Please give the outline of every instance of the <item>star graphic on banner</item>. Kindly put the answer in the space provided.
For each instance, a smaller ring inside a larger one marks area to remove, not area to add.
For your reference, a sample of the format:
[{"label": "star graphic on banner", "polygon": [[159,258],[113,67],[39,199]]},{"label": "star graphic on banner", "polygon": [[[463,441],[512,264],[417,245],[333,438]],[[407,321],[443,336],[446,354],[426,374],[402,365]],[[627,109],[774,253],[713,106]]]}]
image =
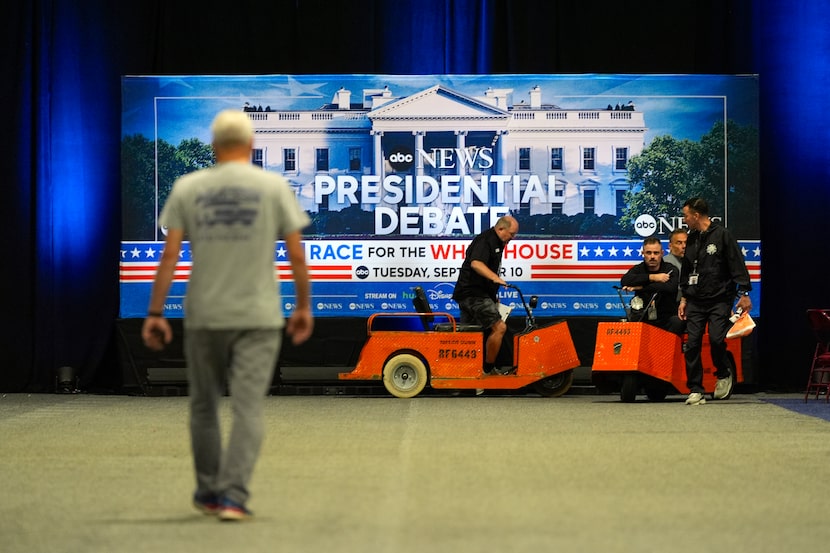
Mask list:
[{"label": "star graphic on banner", "polygon": [[277,257],[280,258],[286,258],[286,255],[287,251],[284,247],[280,246],[276,251]]},{"label": "star graphic on banner", "polygon": [[147,258],[154,258],[155,256],[156,251],[154,249],[150,248],[149,248],[144,252]]},{"label": "star graphic on banner", "polygon": [[124,249],[120,250],[120,254],[121,258],[125,258],[127,253],[126,250],[122,250]]},{"label": "star graphic on banner", "polygon": [[580,250],[580,254],[582,257],[586,257],[589,255],[589,251],[587,247],[583,246],[584,247]]},{"label": "star graphic on banner", "polygon": [[298,80],[291,77],[287,77],[287,85],[270,85],[277,88],[282,89],[288,92],[288,97],[295,98],[316,98],[323,97],[323,94],[318,89],[321,87],[326,85],[328,83],[303,84]]},{"label": "star graphic on banner", "polygon": [[137,247],[134,247],[134,249],[130,251],[132,258],[139,258],[140,256],[140,249],[139,251]]},{"label": "star graphic on banner", "polygon": [[743,257],[746,258],[747,254],[748,254],[748,250],[744,247],[741,248],[741,249]]},{"label": "star graphic on banner", "polygon": [[184,248],[180,249],[179,254],[178,254],[180,259],[182,259],[184,257],[185,253]]},{"label": "star graphic on banner", "polygon": [[609,252],[609,256],[614,257],[616,257],[618,252],[618,250],[614,247],[613,246],[607,251]]},{"label": "star graphic on banner", "polygon": [[629,246],[626,246],[626,247],[623,251],[625,257],[630,257],[633,251]]},{"label": "star graphic on banner", "polygon": [[597,246],[594,250],[595,255],[598,257],[602,257],[602,256],[604,252],[603,248],[601,246]]},{"label": "star graphic on banner", "polygon": [[761,254],[761,252],[760,247],[756,247],[753,251],[754,256],[760,258]]}]

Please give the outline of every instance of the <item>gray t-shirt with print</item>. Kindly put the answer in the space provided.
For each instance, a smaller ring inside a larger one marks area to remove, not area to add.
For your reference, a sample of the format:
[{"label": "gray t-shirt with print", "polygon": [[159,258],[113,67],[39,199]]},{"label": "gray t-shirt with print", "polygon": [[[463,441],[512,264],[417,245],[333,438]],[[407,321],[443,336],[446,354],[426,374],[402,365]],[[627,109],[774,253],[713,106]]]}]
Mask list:
[{"label": "gray t-shirt with print", "polygon": [[275,241],[308,225],[311,219],[302,211],[285,178],[248,163],[226,162],[184,176],[177,180],[161,213],[160,224],[164,227],[183,230],[191,248],[192,268],[185,300],[185,327],[192,328],[225,329],[250,328],[280,328],[285,324],[275,266]]}]

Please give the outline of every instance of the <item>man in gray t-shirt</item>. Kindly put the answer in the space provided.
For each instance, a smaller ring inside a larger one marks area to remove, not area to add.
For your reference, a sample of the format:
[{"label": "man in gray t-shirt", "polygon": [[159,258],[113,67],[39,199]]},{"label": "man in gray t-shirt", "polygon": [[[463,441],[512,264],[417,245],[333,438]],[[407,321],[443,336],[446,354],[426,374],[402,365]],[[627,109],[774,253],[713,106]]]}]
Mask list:
[{"label": "man in gray t-shirt", "polygon": [[[152,290],[147,317],[141,332],[146,346],[159,350],[172,340],[172,329],[162,313],[185,237],[190,241],[192,267],[185,300],[185,349],[190,401],[190,433],[196,476],[195,507],[206,514],[217,514],[221,520],[240,520],[252,516],[246,505],[249,495],[248,484],[264,437],[263,402],[271,383],[281,344],[283,326],[296,345],[309,339],[314,326],[310,308],[310,285],[300,231],[310,223],[284,178],[251,165],[254,130],[246,113],[229,109],[216,115],[211,128],[217,165],[178,178],[161,213],[160,222],[167,230],[165,246]],[[286,326],[283,316],[275,265],[275,242],[283,238],[295,285],[295,306]],[[223,450],[219,422],[218,409],[227,378],[232,395],[233,421],[227,445]]]}]

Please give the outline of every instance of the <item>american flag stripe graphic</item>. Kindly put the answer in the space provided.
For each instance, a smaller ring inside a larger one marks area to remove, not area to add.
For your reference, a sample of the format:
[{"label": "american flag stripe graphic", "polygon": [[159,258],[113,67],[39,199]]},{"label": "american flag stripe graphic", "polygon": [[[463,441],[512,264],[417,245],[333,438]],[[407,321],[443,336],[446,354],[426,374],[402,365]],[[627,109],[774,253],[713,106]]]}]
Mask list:
[{"label": "american flag stripe graphic", "polygon": [[[626,271],[640,261],[638,260],[623,262],[602,263],[590,262],[571,264],[531,264],[531,279],[565,281],[579,281],[583,280],[596,281],[619,281]],[[760,281],[761,270],[760,263],[747,261],[746,265],[752,282]]]},{"label": "american flag stripe graphic", "polygon": [[[557,259],[542,258],[536,249],[520,248],[506,253],[503,266],[523,267],[523,276],[532,280],[555,282],[617,282],[628,269],[643,260],[640,254],[641,242],[634,240],[605,240],[587,241],[582,240],[573,242],[572,255]],[[122,242],[120,265],[120,283],[153,283],[163,248],[163,242]],[[357,261],[353,264],[347,261],[332,259],[333,263],[310,263],[308,267],[312,281],[357,281],[356,266],[365,263],[371,266],[373,259]],[[761,282],[761,241],[741,241],[746,264],[752,282]],[[294,280],[284,247],[278,243],[275,248],[276,260],[274,264],[275,277],[281,281]],[[193,266],[189,244],[184,244],[174,275],[174,281],[185,282],[189,279]],[[461,259],[432,258],[422,260],[428,265],[443,269],[450,264],[460,266],[463,260],[463,251]],[[400,264],[419,264],[417,260],[401,260]],[[530,250],[536,255],[521,255]]]},{"label": "american flag stripe graphic", "polygon": [[[153,283],[159,263],[136,263],[122,262],[120,269],[120,281],[132,283]],[[353,269],[351,265],[308,265],[309,273],[312,280],[351,280],[353,276]],[[174,273],[174,281],[181,282],[186,282],[191,275],[192,263],[185,263],[179,262]],[[290,264],[275,264],[275,276],[282,281],[294,280]]]}]

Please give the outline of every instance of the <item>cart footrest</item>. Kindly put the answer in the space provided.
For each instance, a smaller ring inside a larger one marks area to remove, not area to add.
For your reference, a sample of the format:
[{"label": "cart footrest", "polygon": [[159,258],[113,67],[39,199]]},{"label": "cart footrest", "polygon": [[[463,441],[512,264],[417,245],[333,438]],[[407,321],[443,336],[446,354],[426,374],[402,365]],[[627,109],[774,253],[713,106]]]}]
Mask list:
[{"label": "cart footrest", "polygon": [[452,332],[454,327],[456,332],[467,332],[482,331],[483,327],[480,325],[468,323],[461,323],[453,325],[452,323],[438,323],[433,326],[433,331],[448,332]]}]

